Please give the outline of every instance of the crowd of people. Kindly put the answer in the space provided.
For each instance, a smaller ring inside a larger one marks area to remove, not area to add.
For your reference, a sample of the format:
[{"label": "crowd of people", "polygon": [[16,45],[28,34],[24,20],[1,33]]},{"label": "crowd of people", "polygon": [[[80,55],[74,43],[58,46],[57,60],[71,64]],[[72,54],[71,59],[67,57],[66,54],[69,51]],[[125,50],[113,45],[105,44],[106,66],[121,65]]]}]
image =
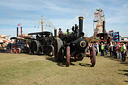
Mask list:
[{"label": "crowd of people", "polygon": [[119,55],[119,60],[120,58],[123,62],[124,60],[125,62],[128,51],[128,43],[119,43],[113,42],[115,43],[111,43],[109,47],[110,49],[110,56],[113,56],[114,58],[118,58]]},{"label": "crowd of people", "polygon": [[[103,42],[105,43],[102,42],[100,43],[94,43],[94,46],[96,51],[96,55],[100,52],[101,52],[101,56],[109,55],[107,54],[110,53],[110,56],[115,58],[119,58],[120,60],[125,61],[126,59],[126,57],[128,53],[128,43],[122,43],[124,42],[121,43],[117,42],[119,43],[115,42],[107,43]],[[92,43],[89,43],[89,47],[91,47]]]}]

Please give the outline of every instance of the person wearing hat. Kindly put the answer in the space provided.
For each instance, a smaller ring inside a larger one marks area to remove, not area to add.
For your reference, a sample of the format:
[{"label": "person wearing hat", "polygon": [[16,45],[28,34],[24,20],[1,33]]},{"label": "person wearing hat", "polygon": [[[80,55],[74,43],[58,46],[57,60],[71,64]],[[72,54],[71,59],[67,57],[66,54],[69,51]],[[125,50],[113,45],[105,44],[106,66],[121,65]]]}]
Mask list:
[{"label": "person wearing hat", "polygon": [[65,35],[69,36],[71,33],[71,31],[70,33],[68,28],[67,31],[66,30]]},{"label": "person wearing hat", "polygon": [[62,30],[61,29],[60,27],[59,29],[59,33],[58,31],[59,38],[61,38],[63,34]]}]

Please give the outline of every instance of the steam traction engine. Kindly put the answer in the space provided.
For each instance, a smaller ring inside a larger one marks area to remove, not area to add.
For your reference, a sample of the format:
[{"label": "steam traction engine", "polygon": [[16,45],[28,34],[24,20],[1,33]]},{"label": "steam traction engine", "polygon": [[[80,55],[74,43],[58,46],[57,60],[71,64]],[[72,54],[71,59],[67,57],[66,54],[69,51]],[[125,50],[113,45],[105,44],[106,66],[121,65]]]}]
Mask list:
[{"label": "steam traction engine", "polygon": [[54,37],[52,33],[47,31],[43,31],[45,32],[30,33],[27,35],[36,35],[36,39],[33,39],[30,44],[30,49],[31,53],[35,54],[39,54],[43,52],[43,54],[49,55],[52,56],[54,51],[53,52],[54,48],[53,46],[54,44]]},{"label": "steam traction engine", "polygon": [[29,48],[27,46],[27,40],[29,39],[22,38],[12,37],[9,39],[14,40],[14,43],[10,44],[12,43],[8,44],[9,48],[8,46],[9,50],[11,47],[11,53],[29,53]]},{"label": "steam traction engine", "polygon": [[[66,66],[69,66],[70,64],[70,58],[73,57],[77,60],[83,60],[86,48],[87,48],[88,44],[87,40],[84,38],[83,27],[83,17],[79,17],[79,30],[77,25],[75,25],[72,29],[73,32],[71,34],[67,35],[62,35],[64,36],[60,39],[61,38],[57,38],[55,39],[54,50],[54,55],[55,61],[59,61],[64,59],[64,56],[66,56]],[[92,68],[95,64],[95,60],[96,62],[95,57],[95,53],[94,46],[92,46],[91,49],[91,53],[90,60],[91,66]]]}]

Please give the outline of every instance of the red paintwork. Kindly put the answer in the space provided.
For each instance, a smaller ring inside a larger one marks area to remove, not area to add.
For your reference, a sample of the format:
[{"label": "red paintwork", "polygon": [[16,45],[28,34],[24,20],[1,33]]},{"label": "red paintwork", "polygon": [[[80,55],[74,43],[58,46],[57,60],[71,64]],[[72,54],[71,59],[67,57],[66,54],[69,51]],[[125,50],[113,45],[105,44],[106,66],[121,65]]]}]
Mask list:
[{"label": "red paintwork", "polygon": [[16,49],[16,53],[19,53],[19,49]]},{"label": "red paintwork", "polygon": [[22,26],[21,28],[21,38],[22,36]]}]

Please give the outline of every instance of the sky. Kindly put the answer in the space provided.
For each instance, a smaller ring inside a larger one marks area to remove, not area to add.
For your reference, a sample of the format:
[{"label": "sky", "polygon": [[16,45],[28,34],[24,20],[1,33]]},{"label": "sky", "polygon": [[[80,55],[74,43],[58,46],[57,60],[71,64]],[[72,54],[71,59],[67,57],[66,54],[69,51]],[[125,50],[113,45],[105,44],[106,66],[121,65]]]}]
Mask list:
[{"label": "sky", "polygon": [[58,28],[61,28],[65,33],[66,29],[71,29],[75,24],[79,24],[78,19],[79,16],[83,16],[84,18],[83,22],[84,26],[84,30],[83,30],[86,36],[90,36],[89,37],[93,35],[93,22],[94,12],[95,10],[100,8],[103,9],[105,16],[105,23],[106,21],[105,27],[107,31],[113,30],[116,32],[118,32],[119,31],[121,36],[124,37],[128,37],[128,0],[0,0],[0,34],[15,36],[16,36],[16,29],[18,24],[21,23],[21,25],[23,29],[23,34],[26,34],[34,32],[40,32],[41,30],[41,23],[40,25],[41,20],[41,16],[43,16],[44,24],[44,31],[48,31],[53,32],[54,28],[60,29]]}]

